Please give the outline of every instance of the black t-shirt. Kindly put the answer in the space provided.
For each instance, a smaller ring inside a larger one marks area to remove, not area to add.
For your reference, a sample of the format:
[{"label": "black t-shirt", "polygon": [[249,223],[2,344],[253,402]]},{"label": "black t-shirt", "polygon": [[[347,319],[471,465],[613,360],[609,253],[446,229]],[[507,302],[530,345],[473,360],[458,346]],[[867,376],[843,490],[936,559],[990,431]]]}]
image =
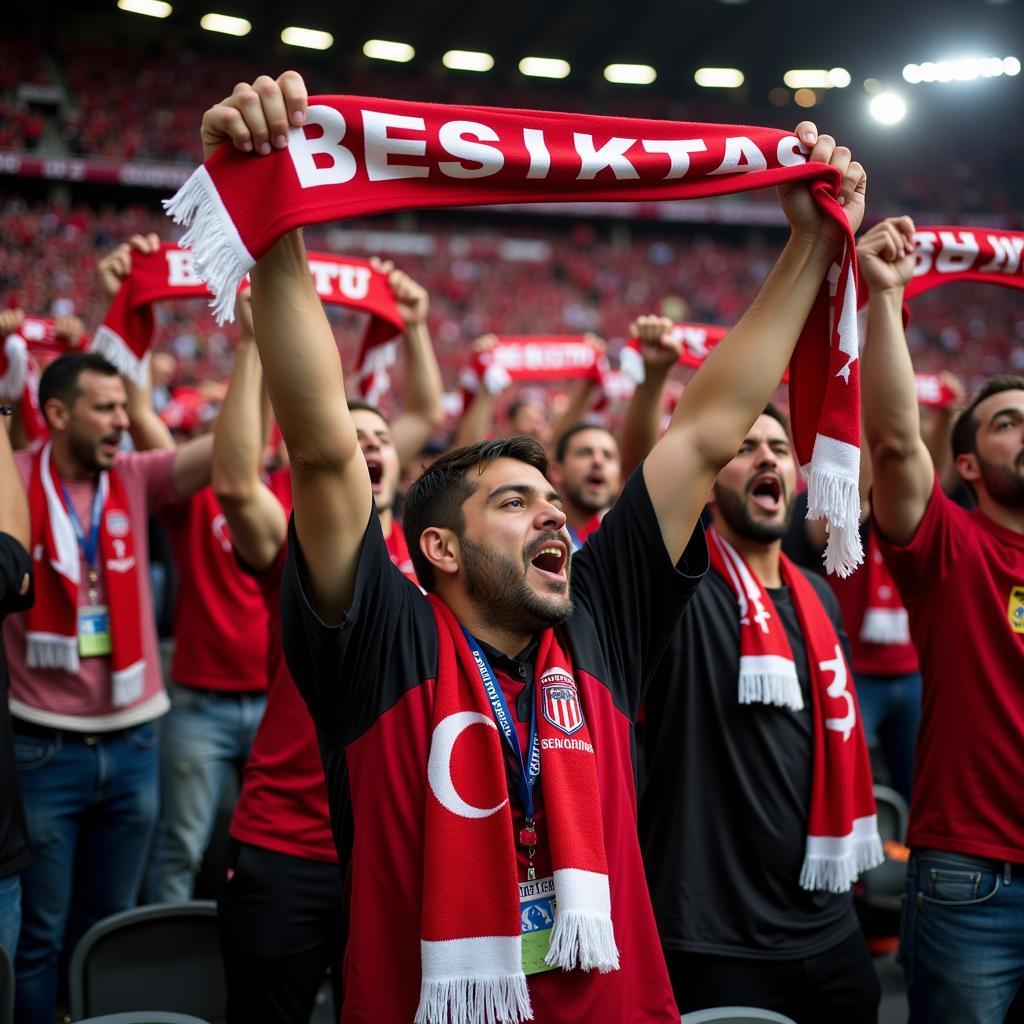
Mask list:
[{"label": "black t-shirt", "polygon": [[[672,950],[758,958],[793,958],[823,951],[838,943],[857,927],[850,893],[807,892],[798,885],[805,847],[812,777],[812,725],[807,656],[789,588],[768,590],[788,637],[804,699],[804,710],[798,712],[764,704],[738,704],[739,626],[736,597],[731,587],[712,571],[692,599],[645,699],[646,712],[641,737],[645,775],[641,788],[640,836],[659,932],[664,946]],[[815,573],[805,571],[848,651],[837,602],[826,582]]]},{"label": "black t-shirt", "polygon": [[[6,657],[0,633],[0,777],[3,781],[0,785],[0,878],[7,877],[20,871],[29,862],[29,851],[23,810],[17,780],[11,721],[8,702],[8,674]],[[30,607],[33,602],[32,590],[23,596],[19,593],[25,574],[31,575],[31,563],[28,554],[19,542],[6,533],[0,533],[0,622],[9,613],[22,611]]]},{"label": "black t-shirt", "polygon": [[[420,929],[425,859],[423,825],[438,651],[437,624],[427,599],[390,562],[375,512],[370,518],[362,546],[351,608],[337,627],[325,626],[308,602],[301,548],[293,532],[282,590],[282,633],[288,665],[317,726],[336,841],[342,850],[352,838],[350,934],[345,964],[345,1022],[406,1023],[414,1016],[420,989]],[[528,983],[537,1020],[585,1020],[594,1024],[667,1024],[678,1019],[646,891],[637,836],[632,744],[640,698],[707,564],[706,543],[698,526],[678,566],[671,565],[642,475],[638,470],[601,526],[572,558],[573,614],[558,634],[568,652],[596,756],[613,920],[623,969],[606,974],[553,971],[531,976]],[[494,668],[508,700],[521,715],[523,691],[530,688],[535,652],[530,646],[516,658],[497,658]],[[543,757],[537,797],[539,846],[546,847],[543,819]],[[508,794],[518,815],[515,789]],[[538,861],[550,855],[538,848]]]}]

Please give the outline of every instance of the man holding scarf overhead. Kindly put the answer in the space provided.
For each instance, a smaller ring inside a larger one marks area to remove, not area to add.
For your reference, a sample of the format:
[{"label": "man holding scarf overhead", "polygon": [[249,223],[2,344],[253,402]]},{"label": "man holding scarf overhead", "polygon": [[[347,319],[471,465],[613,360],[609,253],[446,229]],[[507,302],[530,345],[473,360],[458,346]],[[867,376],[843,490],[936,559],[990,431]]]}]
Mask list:
[{"label": "man holding scarf overhead", "polygon": [[903,299],[940,275],[1019,286],[1020,274],[999,280],[997,270],[1019,269],[1020,234],[1000,245],[1003,233],[988,233],[985,265],[975,272],[971,261],[980,255],[975,230],[916,231],[909,216],[885,220],[864,235],[858,248],[871,291],[864,364],[872,382],[863,418],[873,466],[872,517],[883,557],[908,611],[911,635],[922,663],[922,715],[916,751],[916,769],[907,842],[911,849],[902,919],[901,949],[912,1022],[971,1024],[1003,1020],[1021,987],[1024,974],[1024,822],[1019,789],[1024,771],[1024,722],[1020,692],[1024,675],[1024,378],[1008,374],[987,380],[953,425],[952,444],[957,471],[977,499],[978,509],[968,513],[945,496],[920,431],[916,386],[903,325]]},{"label": "man holding scarf overhead", "polygon": [[[453,452],[433,464],[409,492],[405,516],[410,552],[426,597],[393,568],[383,542],[332,336],[305,268],[301,235],[288,229],[317,215],[286,190],[276,194],[279,235],[259,241],[244,224],[233,256],[205,215],[254,180],[237,168],[295,173],[288,163],[288,132],[317,114],[297,74],[241,86],[203,117],[207,156],[226,143],[203,171],[221,199],[192,182],[176,206],[179,216],[196,215],[197,266],[226,283],[253,249],[259,254],[252,274],[255,329],[271,398],[292,457],[294,512],[282,598],[282,625],[289,666],[317,724],[333,814],[351,806],[355,828],[343,1021],[434,1024],[490,1021],[673,1022],[679,1020],[657,942],[636,841],[631,737],[641,691],[708,561],[702,532],[694,531],[706,494],[779,381],[826,278],[863,216],[864,172],[846,150],[805,122],[797,129],[813,161],[779,174],[781,202],[794,231],[755,302],[686,390],[666,433],[583,551],[572,557],[560,499],[546,480],[544,452],[527,439],[489,442]],[[431,195],[405,181],[403,204],[429,206]],[[813,176],[829,182],[816,196],[798,182]],[[827,325],[827,287],[813,323]]]}]

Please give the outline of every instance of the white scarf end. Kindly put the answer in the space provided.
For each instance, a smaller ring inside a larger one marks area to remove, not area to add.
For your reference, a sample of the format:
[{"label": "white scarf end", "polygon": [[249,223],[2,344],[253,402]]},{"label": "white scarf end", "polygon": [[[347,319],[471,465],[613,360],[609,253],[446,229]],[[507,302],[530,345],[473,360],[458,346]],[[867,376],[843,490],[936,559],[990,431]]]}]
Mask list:
[{"label": "white scarf end", "polygon": [[619,969],[619,954],[615,940],[613,924],[609,915],[570,910],[557,910],[552,932],[550,949],[545,958],[546,963],[566,971],[578,968],[585,971],[596,969],[602,974]]},{"label": "white scarf end", "polygon": [[876,833],[856,840],[846,854],[836,857],[806,856],[801,870],[800,884],[803,889],[816,891],[822,890],[834,893],[848,892],[861,873],[880,865],[884,859],[884,849],[880,836]]},{"label": "white scarf end", "polygon": [[886,608],[868,608],[863,619],[860,634],[861,641],[876,644],[905,644],[910,642],[908,615],[906,609]]},{"label": "white scarf end", "polygon": [[62,670],[73,674],[78,672],[80,668],[77,637],[45,636],[29,634],[27,639],[26,664],[31,669]]},{"label": "white scarf end", "polygon": [[122,337],[105,325],[101,325],[96,331],[89,346],[90,350],[101,355],[114,365],[120,373],[141,387],[145,387],[148,368],[148,363],[135,355],[128,346]]},{"label": "white scarf end", "polygon": [[801,711],[804,706],[802,694],[794,669],[794,675],[784,675],[765,673],[741,674],[739,680],[739,703],[747,705],[752,704],[764,704],[787,708],[794,711]]},{"label": "white scarf end", "polygon": [[808,473],[808,520],[826,518],[828,532],[824,561],[826,571],[846,579],[863,561],[863,551],[860,535],[860,498],[857,478],[817,467],[812,464]]},{"label": "white scarf end", "polygon": [[493,977],[422,979],[419,1003],[413,1024],[513,1024],[534,1019],[525,975],[521,971],[517,974]]},{"label": "white scarf end", "polygon": [[0,397],[11,403],[15,403],[20,399],[28,378],[28,354],[27,345],[23,337],[16,333],[12,333],[4,340],[4,352],[7,362],[7,369],[0,378]]},{"label": "white scarf end", "polygon": [[214,297],[210,304],[219,325],[234,320],[234,310],[238,288],[255,261],[246,249],[205,168],[200,165],[172,198],[163,202],[165,211],[175,223],[189,227],[180,242],[182,247],[193,250],[195,271],[210,289]]}]

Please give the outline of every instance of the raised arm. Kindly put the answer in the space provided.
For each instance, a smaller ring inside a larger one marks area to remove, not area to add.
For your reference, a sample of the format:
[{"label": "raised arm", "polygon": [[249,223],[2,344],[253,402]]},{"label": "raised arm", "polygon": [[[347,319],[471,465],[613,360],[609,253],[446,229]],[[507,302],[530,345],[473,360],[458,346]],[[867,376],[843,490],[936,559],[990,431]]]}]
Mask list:
[{"label": "raised arm", "polygon": [[[351,602],[359,551],[373,505],[370,479],[348,408],[341,364],[332,332],[310,276],[301,232],[293,231],[282,237],[252,271],[253,309],[257,343],[272,404],[291,458],[295,524],[309,574],[310,595],[321,618],[337,623]],[[250,85],[241,82],[230,96],[207,111],[202,122],[202,138],[206,157],[225,142],[256,158],[287,145],[287,127],[305,122],[307,103],[306,87],[297,72],[286,72],[276,80],[263,75]]]},{"label": "raised arm", "polygon": [[904,288],[913,275],[913,221],[908,217],[889,218],[869,230],[857,245],[861,271],[871,290],[867,334],[861,358],[864,427],[873,470],[872,512],[885,538],[896,544],[909,543],[923,517],[933,488],[934,470],[932,459],[922,437],[914,374],[903,326],[902,311]]},{"label": "raised arm", "polygon": [[672,322],[669,318],[656,315],[646,315],[637,318],[630,327],[630,335],[640,343],[644,369],[644,380],[637,384],[624,413],[621,429],[622,474],[627,477],[648,455],[660,436],[662,421],[662,402],[665,383],[672,367],[679,359],[680,343],[671,337]]},{"label": "raised arm", "polygon": [[429,299],[427,291],[407,274],[395,268],[393,262],[374,260],[375,268],[388,275],[388,280],[404,322],[404,388],[402,412],[391,422],[391,432],[401,465],[405,467],[419,456],[430,437],[443,421],[442,398],[443,382],[427,326]]},{"label": "raised arm", "polygon": [[[485,380],[481,379],[477,390],[462,413],[452,441],[452,447],[459,447],[475,443],[489,437],[494,424],[495,409],[499,392],[492,392],[487,386]],[[479,353],[493,347],[497,342],[497,337],[493,334],[487,334],[477,339],[473,344],[473,351]]]},{"label": "raised arm", "polygon": [[[593,393],[599,382],[595,376],[578,379],[570,392],[568,402],[564,410],[552,426],[551,434],[554,444],[568,430],[587,419]],[[606,353],[607,345],[603,339],[592,333],[585,335],[587,339],[597,347],[602,356]]]},{"label": "raised arm", "polygon": [[[681,396],[669,426],[644,463],[645,479],[669,554],[674,559],[680,557],[718,472],[733,458],[749,428],[768,403],[783,374],[822,283],[843,242],[839,227],[818,209],[807,185],[800,183],[779,188],[780,201],[792,228],[789,241],[746,313],[708,357]],[[796,129],[797,136],[813,148],[809,159],[836,166],[842,174],[841,202],[854,232],[863,218],[866,178],[863,168],[829,136],[818,137],[814,125],[804,121]]]},{"label": "raised arm", "polygon": [[9,435],[11,418],[5,415],[0,417],[0,531],[10,534],[28,551],[30,545],[30,521],[26,495],[15,463]]},{"label": "raised arm", "polygon": [[261,366],[255,340],[250,296],[247,291],[238,299],[238,312],[241,334],[230,382],[214,431],[213,468],[213,487],[227,521],[235,549],[252,568],[261,571],[269,567],[277,556],[286,538],[287,524],[282,506],[261,480],[262,459],[265,435],[264,392]]}]

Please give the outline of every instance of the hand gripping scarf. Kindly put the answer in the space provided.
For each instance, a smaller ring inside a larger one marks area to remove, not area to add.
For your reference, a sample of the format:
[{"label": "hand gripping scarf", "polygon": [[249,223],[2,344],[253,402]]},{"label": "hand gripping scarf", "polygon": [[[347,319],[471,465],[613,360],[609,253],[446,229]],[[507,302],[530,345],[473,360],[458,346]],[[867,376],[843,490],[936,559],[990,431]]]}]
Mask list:
[{"label": "hand gripping scarf", "polygon": [[23,393],[37,373],[32,365],[40,357],[53,358],[62,354],[79,350],[85,346],[87,340],[84,335],[77,339],[65,339],[57,335],[55,319],[40,317],[25,317],[19,329],[7,335],[0,347],[0,400],[8,402],[20,402],[23,398]]},{"label": "hand gripping scarf", "polygon": [[[698,368],[710,352],[728,333],[729,328],[723,326],[689,322],[682,322],[674,325],[670,333],[673,338],[681,343],[678,365],[690,368]],[[642,354],[642,347],[638,339],[630,338],[620,353],[620,369],[638,384],[643,383],[646,375]]]},{"label": "hand gripping scarf", "polygon": [[[415,1024],[489,1024],[533,1019],[522,960],[516,853],[502,742],[475,661],[456,617],[439,598],[429,595],[438,627],[438,672],[427,770],[429,786],[425,819],[425,854],[421,940],[422,982]],[[617,970],[619,963],[610,910],[610,895],[595,753],[585,720],[569,740],[547,720],[538,704],[537,713],[546,828],[549,837],[557,907],[547,962],[566,970]],[[563,691],[572,689],[580,707],[569,658],[552,629],[542,632],[537,654],[535,700],[541,703],[546,679]],[[466,804],[455,789],[455,780],[490,779],[493,806],[486,808]]]},{"label": "hand gripping scarf", "polygon": [[[122,373],[140,385],[145,383],[145,359],[153,340],[155,329],[154,302],[210,296],[210,291],[195,271],[192,252],[164,243],[157,252],[149,254],[133,253],[131,273],[123,283],[93,339],[91,348],[105,356]],[[404,330],[403,321],[385,275],[373,270],[368,262],[328,253],[309,252],[307,258],[317,293],[325,303],[339,305],[370,313],[371,320],[361,346],[356,377],[364,398],[372,379],[394,361],[394,348],[385,344]]]},{"label": "hand gripping scarf", "polygon": [[[883,849],[878,832],[869,758],[852,679],[837,633],[811,584],[785,555],[781,555],[782,580],[791,592],[806,647],[812,698],[813,757],[812,784],[805,853],[799,884],[806,890],[847,891],[860,873],[883,862]],[[769,704],[795,711],[803,709],[803,699],[788,638],[770,596],[739,553],[713,528],[708,531],[711,567],[732,589],[737,600],[740,629],[740,655],[738,697],[740,704]]]},{"label": "hand gripping scarf", "polygon": [[218,320],[232,317],[235,289],[251,267],[287,230],[338,218],[417,208],[559,201],[643,201],[717,196],[798,181],[808,181],[818,206],[843,229],[846,240],[804,328],[790,367],[794,386],[793,428],[797,454],[808,469],[810,517],[826,516],[831,526],[825,566],[846,575],[862,558],[858,531],[859,377],[856,311],[857,277],[853,238],[837,196],[842,180],[837,169],[806,161],[807,150],[792,133],[756,127],[673,122],[481,107],[464,107],[346,96],[312,97],[305,126],[289,128],[289,146],[260,158],[222,145],[165,206],[174,221],[190,226],[181,243],[195,252],[197,273],[211,286]]},{"label": "hand gripping scarf", "polygon": [[[72,674],[79,670],[77,618],[81,563],[78,541],[61,492],[62,486],[51,457],[52,443],[45,444],[34,457],[28,489],[36,599],[27,614],[27,665],[34,669],[62,669]],[[108,602],[112,649],[111,666],[114,707],[131,705],[142,695],[145,669],[139,608],[138,562],[135,555],[131,517],[126,494],[116,470],[102,471],[97,481],[101,512],[97,558],[102,563]]]}]

